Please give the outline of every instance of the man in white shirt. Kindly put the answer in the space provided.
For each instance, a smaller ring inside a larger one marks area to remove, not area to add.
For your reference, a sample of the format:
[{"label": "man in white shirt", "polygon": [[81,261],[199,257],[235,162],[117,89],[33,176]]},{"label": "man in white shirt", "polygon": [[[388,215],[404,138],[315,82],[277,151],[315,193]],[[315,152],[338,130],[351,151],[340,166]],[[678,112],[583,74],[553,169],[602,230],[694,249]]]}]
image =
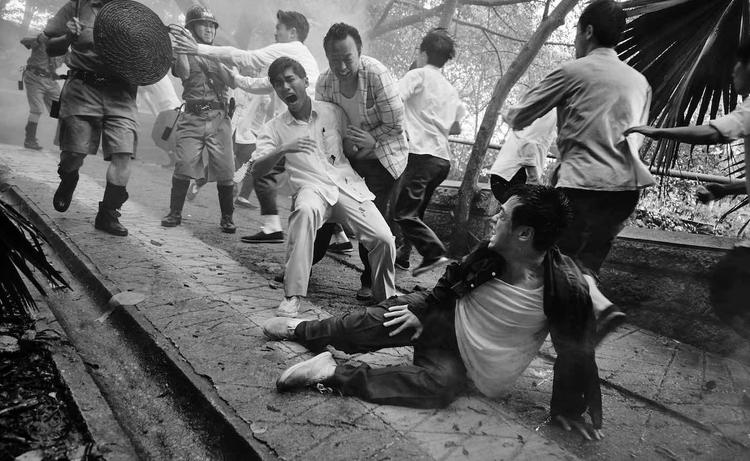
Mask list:
[{"label": "man in white shirt", "polygon": [[440,71],[446,62],[455,56],[455,42],[444,29],[435,29],[427,33],[420,45],[416,68],[409,71],[398,83],[398,89],[405,106],[405,124],[409,146],[409,155],[407,165],[400,179],[394,210],[394,220],[400,227],[405,241],[397,252],[396,266],[402,269],[408,269],[412,245],[416,248],[424,260],[412,272],[416,276],[447,263],[446,248],[431,228],[424,223],[423,216],[434,191],[448,175],[450,168],[450,151],[448,143],[448,134],[460,134],[460,122],[466,116],[467,111],[456,90]]},{"label": "man in white shirt", "polygon": [[376,299],[381,301],[395,295],[394,267],[395,249],[393,237],[385,220],[372,201],[374,197],[363,180],[352,168],[344,151],[344,137],[348,121],[342,110],[334,104],[312,100],[306,92],[308,85],[304,68],[292,58],[284,57],[274,60],[267,73],[277,95],[289,109],[264,125],[258,136],[252,171],[255,178],[262,176],[284,157],[294,195],[292,212],[289,218],[289,236],[284,282],[285,297],[276,312],[282,316],[293,317],[298,315],[301,299],[306,296],[313,255],[313,244],[317,230],[329,219],[346,224],[369,251],[369,261],[373,275],[373,292]]},{"label": "man in white shirt", "polygon": [[[258,94],[273,94],[273,89],[266,78],[256,79],[239,74],[252,75],[259,72],[266,72],[270,64],[276,59],[283,56],[291,57],[301,64],[313,89],[319,76],[318,64],[304,43],[309,31],[309,25],[305,16],[298,12],[278,10],[275,37],[276,43],[254,50],[242,50],[228,46],[212,46],[200,44],[183,39],[176,42],[175,50],[179,53],[193,54],[219,60],[239,68],[240,73],[234,73],[235,83],[239,88]],[[263,225],[258,233],[241,237],[244,243],[283,243],[284,238],[277,206],[276,199],[279,177],[284,171],[283,161],[263,177],[254,179],[254,188],[260,204]]]}]

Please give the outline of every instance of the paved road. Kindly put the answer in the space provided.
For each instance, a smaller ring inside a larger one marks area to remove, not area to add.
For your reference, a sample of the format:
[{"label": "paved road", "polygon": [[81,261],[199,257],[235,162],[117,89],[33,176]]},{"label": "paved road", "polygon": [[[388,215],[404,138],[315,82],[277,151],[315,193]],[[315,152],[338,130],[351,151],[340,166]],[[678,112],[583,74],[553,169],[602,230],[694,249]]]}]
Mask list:
[{"label": "paved road", "polygon": [[[58,181],[55,174],[56,154],[0,145],[0,163],[10,170],[10,182],[16,185],[66,243],[85,259],[96,275],[122,291],[131,290],[146,293],[147,299],[136,306],[158,336],[171,343],[198,376],[206,381],[273,454],[281,458],[362,459],[747,459],[750,455],[750,408],[744,404],[743,389],[750,389],[750,366],[712,355],[646,331],[624,326],[597,351],[603,385],[606,440],[590,443],[545,423],[551,389],[551,361],[554,354],[548,342],[505,400],[491,401],[471,391],[444,410],[419,410],[368,404],[355,399],[309,391],[280,395],[274,391],[274,380],[282,369],[310,354],[293,343],[267,342],[258,326],[272,314],[282,295],[271,278],[282,269],[284,245],[246,245],[238,237],[258,230],[257,211],[238,210],[235,220],[240,230],[234,235],[221,234],[218,225],[218,205],[214,186],[207,186],[193,203],[186,204],[184,225],[169,230],[158,224],[168,207],[169,171],[147,162],[136,162],[122,221],[132,232],[128,238],[113,237],[92,229],[93,217],[102,193],[105,164],[98,157],[87,160],[72,207],[65,215],[53,211],[50,198]],[[327,258],[314,268],[305,315],[324,316],[350,309],[359,304],[352,298],[358,286],[358,257]],[[408,348],[357,357],[379,365],[408,360]],[[396,282],[404,289],[433,284],[437,273],[415,279],[399,271]],[[281,199],[281,208],[288,208],[288,198]]]}]

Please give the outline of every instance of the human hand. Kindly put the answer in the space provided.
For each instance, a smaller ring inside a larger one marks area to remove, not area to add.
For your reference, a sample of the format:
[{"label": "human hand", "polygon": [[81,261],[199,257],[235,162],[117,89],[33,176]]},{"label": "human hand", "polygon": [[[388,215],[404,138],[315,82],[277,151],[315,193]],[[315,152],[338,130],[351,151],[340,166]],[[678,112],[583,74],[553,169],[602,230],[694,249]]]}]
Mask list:
[{"label": "human hand", "polygon": [[723,185],[715,183],[707,183],[709,184],[702,185],[697,188],[695,194],[697,200],[704,204],[706,204],[710,202],[725,197]]},{"label": "human hand", "polygon": [[553,419],[553,421],[558,423],[565,431],[570,431],[574,428],[587,440],[600,440],[604,437],[601,429],[596,429],[589,424],[582,421],[571,419],[561,415],[556,415]]},{"label": "human hand", "polygon": [[188,54],[195,55],[198,51],[198,43],[189,31],[183,27],[178,25],[170,25],[169,27],[170,37],[172,41],[172,48],[174,53],[181,54]]},{"label": "human hand", "polygon": [[388,312],[383,315],[387,318],[391,318],[392,319],[383,323],[384,327],[389,327],[401,324],[398,328],[389,333],[389,336],[395,336],[407,328],[414,328],[415,332],[411,338],[412,341],[417,339],[421,335],[423,328],[421,321],[408,309],[408,305],[396,305],[388,308]]},{"label": "human hand", "polygon": [[310,154],[310,155],[314,154],[317,147],[317,142],[308,136],[304,136],[306,137],[301,137],[287,144],[283,150],[288,153],[295,153]]},{"label": "human hand", "polygon": [[374,148],[376,144],[376,140],[369,132],[357,127],[350,125],[347,129],[346,133],[346,137],[352,140],[359,148],[364,149],[370,149]]},{"label": "human hand", "polygon": [[649,137],[653,137],[656,129],[647,125],[642,126],[638,126],[629,128],[623,132],[623,136],[627,136],[634,133],[639,133]]},{"label": "human hand", "polygon": [[83,27],[76,16],[71,20],[66,22],[66,26],[68,30],[67,33],[72,36],[75,37],[79,36],[83,28]]}]

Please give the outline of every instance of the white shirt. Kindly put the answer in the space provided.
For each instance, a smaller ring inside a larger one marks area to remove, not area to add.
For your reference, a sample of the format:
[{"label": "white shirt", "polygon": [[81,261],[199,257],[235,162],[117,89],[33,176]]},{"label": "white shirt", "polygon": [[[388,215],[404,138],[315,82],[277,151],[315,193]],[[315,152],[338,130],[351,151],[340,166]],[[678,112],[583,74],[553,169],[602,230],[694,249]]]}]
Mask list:
[{"label": "white shirt", "polygon": [[234,95],[236,102],[236,107],[234,115],[232,119],[232,128],[235,135],[235,142],[238,144],[255,144],[257,135],[265,121],[269,118],[272,100],[270,95],[259,95],[247,93],[238,89],[234,89]]},{"label": "white shirt", "polygon": [[522,168],[532,168],[536,174],[527,174],[528,182],[534,184],[539,184],[545,167],[547,154],[556,136],[556,111],[552,110],[544,116],[535,120],[532,124],[520,131],[513,130],[509,131],[499,152],[490,170],[490,174],[499,176],[508,181]]},{"label": "white shirt", "polygon": [[750,136],[750,97],[748,97],[731,112],[723,117],[708,122],[712,126],[728,141],[734,140],[742,137],[746,138]]},{"label": "white shirt", "polygon": [[334,104],[313,100],[310,121],[306,122],[295,119],[288,110],[274,118],[263,126],[257,138],[256,149],[251,159],[256,159],[271,154],[280,146],[301,137],[309,136],[317,142],[316,152],[312,155],[304,153],[291,152],[286,154],[286,170],[289,176],[289,182],[295,194],[303,187],[310,187],[320,194],[331,206],[338,202],[340,191],[343,191],[359,202],[373,200],[374,196],[367,187],[364,180],[354,171],[343,152],[342,141],[348,121],[342,109]]},{"label": "white shirt", "polygon": [[398,81],[398,90],[405,107],[405,126],[409,143],[409,153],[421,155],[431,155],[450,161],[448,139],[449,131],[454,122],[460,122],[467,115],[467,109],[460,99],[457,91],[444,76],[439,68],[428,64],[423,67],[409,71]]},{"label": "white shirt", "polygon": [[537,354],[548,332],[548,326],[543,307],[543,287],[531,290],[516,287],[498,279],[492,279],[457,300],[455,315],[455,330],[460,353],[468,375],[482,393],[495,399],[506,393]]}]

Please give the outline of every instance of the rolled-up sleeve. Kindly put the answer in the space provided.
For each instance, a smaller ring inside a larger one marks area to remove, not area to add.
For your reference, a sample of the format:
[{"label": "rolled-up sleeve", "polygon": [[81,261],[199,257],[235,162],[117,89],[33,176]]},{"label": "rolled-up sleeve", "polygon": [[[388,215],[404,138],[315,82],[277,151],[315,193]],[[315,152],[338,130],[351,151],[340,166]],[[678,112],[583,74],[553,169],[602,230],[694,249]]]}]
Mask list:
[{"label": "rolled-up sleeve", "polygon": [[744,137],[750,136],[750,98],[746,98],[744,102],[733,111],[725,116],[711,121],[709,124],[717,130],[722,136],[724,141],[728,141]]}]

